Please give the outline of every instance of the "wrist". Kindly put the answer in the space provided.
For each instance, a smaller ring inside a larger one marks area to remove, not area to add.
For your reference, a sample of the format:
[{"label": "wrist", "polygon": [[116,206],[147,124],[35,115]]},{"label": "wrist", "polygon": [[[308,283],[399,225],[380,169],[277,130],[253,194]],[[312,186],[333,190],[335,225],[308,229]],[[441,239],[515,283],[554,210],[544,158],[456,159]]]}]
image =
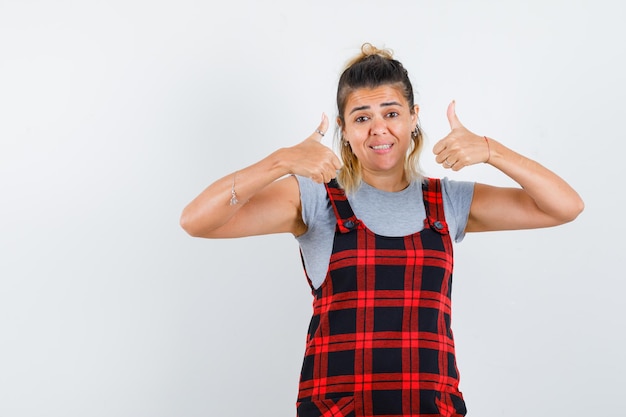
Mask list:
[{"label": "wrist", "polygon": [[490,140],[487,136],[483,136],[484,139],[486,143],[487,149],[487,157],[484,163],[489,163],[489,162],[491,158],[491,151]]},{"label": "wrist", "polygon": [[280,148],[271,154],[270,154],[268,158],[270,172],[273,172],[276,179],[283,177],[284,175],[293,174],[293,168],[290,164],[291,159],[289,157],[289,148]]}]

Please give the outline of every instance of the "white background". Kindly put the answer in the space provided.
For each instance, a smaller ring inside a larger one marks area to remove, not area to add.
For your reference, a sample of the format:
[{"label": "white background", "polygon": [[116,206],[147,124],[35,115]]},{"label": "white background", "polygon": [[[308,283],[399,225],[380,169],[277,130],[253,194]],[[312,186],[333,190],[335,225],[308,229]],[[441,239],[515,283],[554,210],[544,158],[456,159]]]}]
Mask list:
[{"label": "white background", "polygon": [[509,186],[511,181],[489,166],[474,166],[454,174],[436,165],[430,148],[450,130],[444,113],[448,102],[455,98],[460,119],[469,129],[492,137],[551,168],[570,182],[586,201],[586,209],[575,222],[552,229],[468,235],[456,248],[453,319],[462,387],[471,416],[616,416],[623,412],[624,361],[624,199],[625,7],[621,1],[439,1],[375,2],[363,0],[301,2],[292,0],[256,1],[60,1],[0,0],[0,417],[96,417],[294,416],[298,377],[312,300],[301,266],[296,241],[288,234],[218,241],[189,238],[177,224],[182,208],[212,180],[256,161],[278,148],[300,142],[314,130],[323,111],[335,118],[334,97],[338,74],[364,41],[391,48],[410,72],[421,108],[420,119],[428,137],[422,161],[426,174]]}]

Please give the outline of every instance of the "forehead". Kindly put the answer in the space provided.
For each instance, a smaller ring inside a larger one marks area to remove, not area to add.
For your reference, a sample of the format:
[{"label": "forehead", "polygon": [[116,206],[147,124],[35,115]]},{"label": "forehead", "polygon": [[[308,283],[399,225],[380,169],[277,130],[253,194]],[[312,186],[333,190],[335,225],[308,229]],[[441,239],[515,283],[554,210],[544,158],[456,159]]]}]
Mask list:
[{"label": "forehead", "polygon": [[373,107],[379,107],[380,104],[393,102],[398,103],[403,106],[408,106],[408,103],[399,87],[394,85],[384,85],[373,88],[362,88],[356,89],[349,94],[346,101],[346,111],[350,112],[353,108],[366,106]]}]

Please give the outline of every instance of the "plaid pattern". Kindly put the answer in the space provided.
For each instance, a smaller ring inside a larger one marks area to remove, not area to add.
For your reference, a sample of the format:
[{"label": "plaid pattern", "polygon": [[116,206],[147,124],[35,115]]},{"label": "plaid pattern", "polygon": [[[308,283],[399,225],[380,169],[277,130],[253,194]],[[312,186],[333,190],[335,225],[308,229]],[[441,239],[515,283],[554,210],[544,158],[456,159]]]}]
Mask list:
[{"label": "plaid pattern", "polygon": [[356,218],[343,191],[334,181],[327,185],[328,196],[338,221],[328,275],[319,289],[313,289],[313,313],[308,332],[306,350],[300,380],[297,408],[299,417],[440,416],[458,417],[466,414],[465,404],[458,388],[459,381],[451,327],[451,288],[453,261],[452,245],[444,215],[440,180],[427,178],[422,187],[427,216],[424,230],[406,237],[383,237],[375,234]]}]

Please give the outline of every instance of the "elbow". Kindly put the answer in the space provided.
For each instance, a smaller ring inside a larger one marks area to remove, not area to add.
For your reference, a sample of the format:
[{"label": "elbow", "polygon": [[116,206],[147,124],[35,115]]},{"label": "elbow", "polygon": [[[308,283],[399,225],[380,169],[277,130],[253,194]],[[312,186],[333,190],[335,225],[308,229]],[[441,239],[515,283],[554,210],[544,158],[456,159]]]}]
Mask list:
[{"label": "elbow", "polygon": [[574,216],[573,214],[572,220],[576,219],[584,210],[585,206],[584,201],[583,202],[582,198],[578,197],[576,206],[575,207]]},{"label": "elbow", "polygon": [[213,223],[207,222],[205,214],[192,211],[192,210],[185,209],[182,213],[179,220],[180,227],[190,236],[196,238],[213,238],[218,237],[215,231],[219,228]]},{"label": "elbow", "polygon": [[190,205],[183,210],[179,219],[179,226],[190,236],[200,238],[215,238],[222,237],[220,234],[220,227],[223,225],[219,223],[220,219],[216,217],[213,211],[207,210],[200,210],[192,205]]},{"label": "elbow", "polygon": [[189,213],[184,210],[179,219],[179,223],[181,227],[186,233],[192,237],[200,237],[199,232]]},{"label": "elbow", "polygon": [[575,199],[567,205],[567,209],[563,211],[561,219],[562,223],[568,223],[573,221],[583,212],[585,207],[584,202],[579,196],[576,196],[576,199]]},{"label": "elbow", "polygon": [[179,224],[184,231],[188,234],[193,237],[192,229],[187,215],[183,212],[180,217],[179,222]]}]

